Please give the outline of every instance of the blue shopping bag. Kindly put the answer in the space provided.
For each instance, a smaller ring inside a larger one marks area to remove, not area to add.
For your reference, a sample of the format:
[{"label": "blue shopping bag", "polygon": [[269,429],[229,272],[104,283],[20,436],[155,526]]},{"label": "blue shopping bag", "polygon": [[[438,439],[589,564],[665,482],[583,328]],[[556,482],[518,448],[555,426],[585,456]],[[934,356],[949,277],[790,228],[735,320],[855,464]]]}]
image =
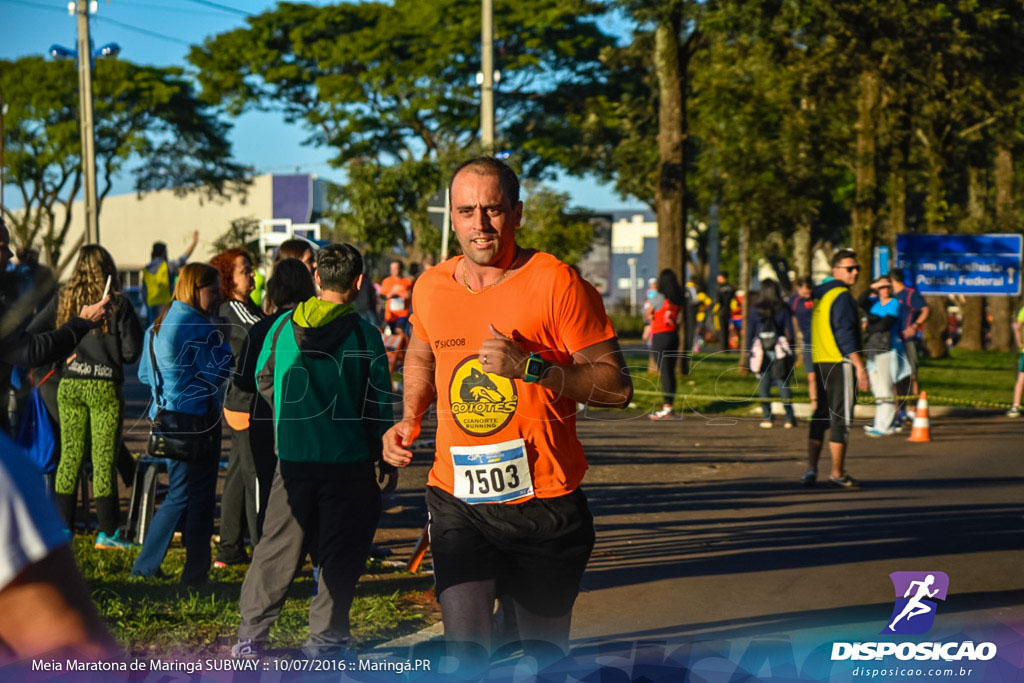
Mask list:
[{"label": "blue shopping bag", "polygon": [[56,468],[56,462],[54,456],[56,443],[53,429],[49,420],[48,413],[38,387],[31,389],[28,402],[23,412],[17,434],[16,443],[25,449],[27,456],[39,469],[44,474],[52,473]]}]

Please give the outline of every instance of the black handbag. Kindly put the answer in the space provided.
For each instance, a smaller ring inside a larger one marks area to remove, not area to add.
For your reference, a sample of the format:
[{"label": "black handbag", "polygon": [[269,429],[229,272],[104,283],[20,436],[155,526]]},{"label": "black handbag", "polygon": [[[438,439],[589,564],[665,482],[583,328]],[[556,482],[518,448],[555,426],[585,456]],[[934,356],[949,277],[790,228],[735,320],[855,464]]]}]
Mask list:
[{"label": "black handbag", "polygon": [[202,457],[210,451],[210,445],[218,435],[218,431],[212,428],[220,423],[213,414],[194,415],[161,408],[162,380],[153,349],[155,339],[151,336],[149,350],[155,381],[157,413],[151,420],[147,452],[151,457],[166,458],[186,462],[194,461]]}]

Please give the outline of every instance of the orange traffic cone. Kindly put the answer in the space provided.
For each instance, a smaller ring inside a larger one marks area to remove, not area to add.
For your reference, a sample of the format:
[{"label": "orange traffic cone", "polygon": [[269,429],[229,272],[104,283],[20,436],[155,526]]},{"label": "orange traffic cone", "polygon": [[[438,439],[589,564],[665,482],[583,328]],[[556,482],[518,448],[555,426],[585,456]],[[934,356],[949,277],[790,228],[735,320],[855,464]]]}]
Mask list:
[{"label": "orange traffic cone", "polygon": [[908,441],[913,442],[931,442],[930,431],[930,423],[928,413],[928,404],[926,392],[921,391],[917,405],[913,422],[912,431]]}]

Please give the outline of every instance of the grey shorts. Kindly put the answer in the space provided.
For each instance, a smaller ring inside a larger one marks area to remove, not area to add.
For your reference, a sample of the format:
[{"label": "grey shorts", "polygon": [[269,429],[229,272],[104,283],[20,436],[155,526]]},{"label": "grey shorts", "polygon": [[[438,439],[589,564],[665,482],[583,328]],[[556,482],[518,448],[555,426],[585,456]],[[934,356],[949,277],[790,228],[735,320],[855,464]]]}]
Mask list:
[{"label": "grey shorts", "polygon": [[904,342],[905,350],[905,355],[911,370],[911,375],[916,377],[918,366],[918,345],[919,341],[916,339],[909,339]]}]

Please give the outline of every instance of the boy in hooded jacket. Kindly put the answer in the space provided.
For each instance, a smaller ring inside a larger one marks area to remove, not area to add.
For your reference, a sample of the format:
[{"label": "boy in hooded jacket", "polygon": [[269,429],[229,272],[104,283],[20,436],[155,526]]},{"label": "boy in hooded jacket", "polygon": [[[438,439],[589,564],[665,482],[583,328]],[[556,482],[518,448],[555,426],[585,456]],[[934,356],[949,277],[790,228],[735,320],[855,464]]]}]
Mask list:
[{"label": "boy in hooded jacket", "polygon": [[[241,590],[239,640],[232,650],[236,657],[260,657],[272,623],[276,620],[308,539],[315,542],[320,568],[317,590],[309,609],[309,638],[302,651],[309,657],[346,657],[350,634],[349,613],[356,584],[367,559],[381,509],[381,492],[375,480],[374,464],[380,462],[383,434],[393,423],[387,356],[377,329],[362,320],[350,303],[359,291],[363,264],[359,252],[349,244],[330,244],[319,251],[315,278],[322,294],[299,304],[291,314],[282,316],[269,331],[257,362],[257,384],[263,397],[273,406],[278,467],[272,484],[263,531]],[[381,462],[381,482],[390,473],[386,491],[395,488],[398,475]]]}]

